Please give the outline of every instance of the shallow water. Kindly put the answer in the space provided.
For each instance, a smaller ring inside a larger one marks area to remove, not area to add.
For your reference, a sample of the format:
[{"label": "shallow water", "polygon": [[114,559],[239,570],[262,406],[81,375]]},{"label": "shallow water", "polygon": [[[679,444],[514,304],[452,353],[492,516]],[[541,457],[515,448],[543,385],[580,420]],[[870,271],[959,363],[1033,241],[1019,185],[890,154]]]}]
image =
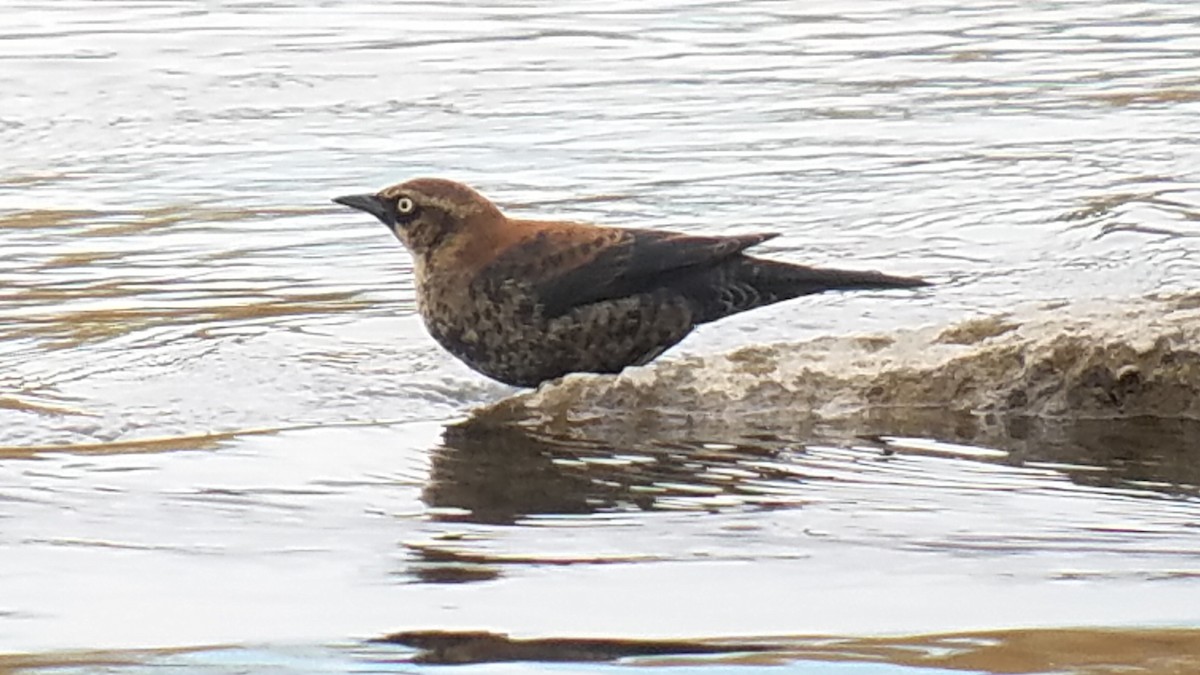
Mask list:
[{"label": "shallow water", "polygon": [[[799,438],[640,437],[635,432],[606,444],[444,426],[514,390],[483,380],[439,351],[415,317],[409,258],[379,226],[327,200],[422,174],[470,181],[510,212],[699,231],[782,231],[763,251],[780,258],[926,275],[940,282],[932,292],[852,294],[795,300],[703,328],[665,358],[749,344],[959,320],[1040,299],[1135,298],[1149,292],[1194,289],[1200,274],[1200,65],[1199,8],[1184,2],[1087,3],[783,2],[493,3],[147,3],[124,2],[6,3],[0,14],[0,374],[0,650],[54,661],[62,651],[230,646],[212,668],[256,662],[307,654],[335,670],[355,667],[360,640],[406,630],[489,630],[521,637],[709,640],[728,637],[914,635],[1035,628],[1052,643],[1063,627],[1108,627],[1145,648],[1144,627],[1200,628],[1200,544],[1196,431],[1189,423],[1059,428],[986,451],[840,434]],[[208,651],[179,657],[178,668],[198,668]]]}]

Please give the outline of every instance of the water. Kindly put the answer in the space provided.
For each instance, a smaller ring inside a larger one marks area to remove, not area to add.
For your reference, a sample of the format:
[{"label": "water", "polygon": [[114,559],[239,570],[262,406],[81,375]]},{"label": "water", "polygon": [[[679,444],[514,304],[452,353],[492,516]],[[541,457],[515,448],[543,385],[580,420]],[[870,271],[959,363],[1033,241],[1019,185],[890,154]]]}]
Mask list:
[{"label": "water", "polygon": [[[847,672],[879,658],[893,667],[961,667],[918,638],[882,656],[839,644],[826,653],[798,639],[1027,629],[1078,659],[1123,639],[1140,667],[1162,637],[1139,630],[1200,625],[1195,430],[1186,424],[1131,435],[1104,428],[1036,436],[1044,443],[990,454],[930,453],[905,442],[836,438],[628,438],[590,445],[534,435],[473,435],[444,427],[515,391],[476,376],[437,349],[416,318],[409,258],[380,226],[327,200],[425,174],[470,182],[511,213],[696,231],[782,231],[763,252],[791,260],[927,275],[940,285],[918,297],[866,293],[795,300],[704,327],[665,358],[718,352],[741,345],[948,322],[1040,300],[1121,299],[1194,287],[1200,275],[1199,9],[1187,2],[769,2],[448,3],[122,2],[7,3],[0,11],[0,416],[0,649],[46,665],[85,649],[84,661],[236,669],[239,662],[301,673],[295,654],[335,670],[360,667],[364,640],[409,630],[488,630],[516,637],[771,641],[798,672]],[[1064,627],[1116,631],[1084,648]],[[381,661],[412,659],[412,648],[387,645]],[[825,661],[844,648],[855,655],[844,668]],[[700,659],[718,673],[734,661]]]}]

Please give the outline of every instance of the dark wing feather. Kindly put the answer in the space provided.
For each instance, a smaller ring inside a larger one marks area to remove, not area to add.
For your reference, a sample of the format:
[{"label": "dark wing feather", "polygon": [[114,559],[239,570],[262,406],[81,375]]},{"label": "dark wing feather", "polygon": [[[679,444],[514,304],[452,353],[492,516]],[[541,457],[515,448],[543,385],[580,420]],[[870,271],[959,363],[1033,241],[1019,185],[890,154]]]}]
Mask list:
[{"label": "dark wing feather", "polygon": [[544,274],[535,282],[534,289],[541,301],[547,317],[561,316],[576,307],[651,291],[664,285],[680,272],[714,265],[778,235],[771,233],[728,236],[698,236],[651,230],[599,228],[593,231],[560,232],[568,241],[555,241],[555,236],[538,237],[547,248],[541,259],[552,262]]}]

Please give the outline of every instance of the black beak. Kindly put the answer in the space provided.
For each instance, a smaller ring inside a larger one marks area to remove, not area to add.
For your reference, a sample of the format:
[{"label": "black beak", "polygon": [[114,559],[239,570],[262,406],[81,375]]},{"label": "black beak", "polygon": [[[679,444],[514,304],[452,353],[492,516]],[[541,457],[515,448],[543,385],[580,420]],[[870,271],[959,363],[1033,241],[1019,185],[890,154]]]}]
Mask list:
[{"label": "black beak", "polygon": [[373,194],[361,194],[336,197],[331,201],[366,212],[376,217],[384,224],[390,228],[394,228],[396,221],[396,215],[392,205]]}]

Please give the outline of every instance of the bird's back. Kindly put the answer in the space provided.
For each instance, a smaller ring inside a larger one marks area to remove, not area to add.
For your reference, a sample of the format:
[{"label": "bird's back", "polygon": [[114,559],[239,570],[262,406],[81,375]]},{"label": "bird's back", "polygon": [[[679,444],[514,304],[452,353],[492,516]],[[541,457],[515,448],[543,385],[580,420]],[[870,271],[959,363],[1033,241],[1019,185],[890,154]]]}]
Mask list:
[{"label": "bird's back", "polygon": [[698,236],[666,231],[604,227],[573,223],[515,221],[524,233],[480,269],[480,277],[521,280],[531,300],[545,317],[556,318],[595,303],[648,296],[664,292],[680,296],[693,307],[697,324],[799,296],[831,290],[904,288],[925,285],[925,281],[868,271],[822,269],[748,256],[745,250],[778,236],[773,233],[714,236]]}]

